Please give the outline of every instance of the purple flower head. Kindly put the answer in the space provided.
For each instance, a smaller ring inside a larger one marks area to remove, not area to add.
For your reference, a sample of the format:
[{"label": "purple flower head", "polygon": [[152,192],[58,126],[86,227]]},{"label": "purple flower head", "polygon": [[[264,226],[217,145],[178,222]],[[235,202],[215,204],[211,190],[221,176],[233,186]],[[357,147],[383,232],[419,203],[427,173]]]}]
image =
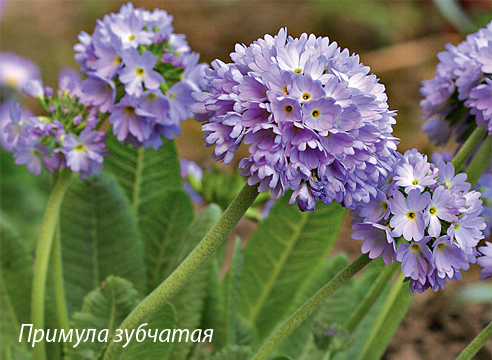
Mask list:
[{"label": "purple flower head", "polygon": [[[194,101],[191,95],[192,91],[201,91],[205,85],[204,74],[206,65],[198,63],[199,55],[191,51],[184,36],[173,34],[172,17],[162,10],[156,9],[152,12],[134,6],[129,3],[122,6],[119,13],[106,15],[103,19],[98,21],[93,34],[82,33],[78,36],[80,43],[73,48],[78,52],[75,57],[81,69],[89,78],[83,82],[81,100],[88,105],[98,107],[101,113],[109,112],[109,117],[116,128],[112,130],[122,140],[127,140],[136,146],[152,147],[156,149],[163,144],[161,136],[172,139],[175,134],[180,134],[180,123],[193,115],[188,109]],[[131,95],[140,110],[147,112],[137,121],[127,121],[136,118],[124,115],[124,119],[117,119],[125,105],[119,103]],[[121,94],[124,87],[125,95]]]},{"label": "purple flower head", "polygon": [[[470,191],[470,184],[465,182],[466,174],[455,174],[453,164],[441,161],[438,166],[427,162],[427,157],[412,149],[402,154],[396,153],[392,167],[387,173],[387,179],[382,181],[376,197],[370,201],[368,205],[361,204],[350,214],[356,218],[352,221],[353,239],[365,241],[361,249],[363,253],[369,253],[372,258],[384,255],[387,247],[382,240],[382,236],[377,237],[374,228],[386,230],[387,244],[392,244],[396,250],[395,260],[401,263],[402,272],[410,283],[410,292],[422,292],[431,287],[435,291],[444,287],[448,280],[461,280],[460,270],[467,270],[470,263],[476,262],[476,246],[483,237],[485,226],[484,219],[481,215],[483,208],[479,192],[474,190]],[[399,237],[399,245],[395,242]],[[385,263],[389,264],[386,258]]]},{"label": "purple flower head", "polygon": [[24,85],[28,80],[40,78],[40,74],[38,66],[29,60],[12,53],[0,53],[0,85],[4,86],[8,86],[20,91]]},{"label": "purple flower head", "polygon": [[428,120],[423,129],[428,135],[431,140],[437,142],[440,146],[446,143],[452,132],[458,142],[464,141],[463,134],[476,123],[479,127],[484,124],[490,136],[492,132],[492,82],[490,78],[492,71],[492,22],[484,28],[473,34],[467,35],[466,40],[455,46],[447,43],[445,51],[438,54],[440,62],[437,66],[435,76],[432,80],[424,81],[420,92],[426,97],[421,102],[421,106],[424,112],[423,118]]},{"label": "purple flower head", "polygon": [[360,63],[357,55],[350,56],[347,50],[342,50],[328,39],[305,34],[296,39],[288,36],[284,28],[275,36],[267,35],[248,46],[237,45],[231,56],[231,64],[216,59],[206,71],[207,91],[193,93],[196,102],[191,109],[196,115],[197,120],[202,122],[206,146],[215,146],[214,159],[230,162],[242,141],[249,145],[250,156],[240,160],[240,166],[250,185],[259,184],[259,191],[270,190],[275,197],[283,195],[288,188],[294,190],[291,204],[297,199],[301,211],[314,211],[316,200],[329,204],[334,200],[352,209],[359,202],[367,203],[377,195],[376,186],[388,173],[397,141],[391,134],[395,113],[388,110],[384,88],[374,75],[368,75],[369,69]]},{"label": "purple flower head", "polygon": [[141,108],[139,102],[138,98],[127,95],[125,95],[118,104],[114,105],[110,110],[109,122],[113,125],[113,132],[117,137],[119,141],[125,140],[130,133],[132,135],[140,142],[150,139],[152,130],[151,121],[155,116]]}]

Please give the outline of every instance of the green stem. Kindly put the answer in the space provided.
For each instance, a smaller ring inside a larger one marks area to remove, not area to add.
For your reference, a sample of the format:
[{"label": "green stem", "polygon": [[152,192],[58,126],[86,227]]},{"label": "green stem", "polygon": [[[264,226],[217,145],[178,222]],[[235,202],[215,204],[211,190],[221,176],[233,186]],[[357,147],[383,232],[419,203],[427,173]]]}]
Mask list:
[{"label": "green stem", "polygon": [[[258,195],[258,186],[250,186],[246,184],[226,210],[215,225],[190,254],[173,273],[150,294],[132,311],[119,327],[122,331],[135,329],[143,323],[156,312],[177,293],[180,291],[187,282],[195,273],[210,257],[223,242],[242,217],[246,211],[254,201]],[[119,358],[123,350],[122,346],[122,342],[117,342],[111,341],[104,355],[104,360],[114,360]]]},{"label": "green stem", "polygon": [[492,336],[492,321],[487,327],[483,329],[481,333],[465,348],[455,360],[471,360],[474,355],[479,351]]},{"label": "green stem", "polygon": [[387,285],[390,280],[399,268],[399,263],[395,263],[390,266],[385,267],[385,268],[378,277],[376,281],[369,290],[362,302],[358,306],[345,326],[345,329],[352,335],[360,323],[367,314],[369,310],[374,304]]},{"label": "green stem", "polygon": [[470,157],[470,156],[475,150],[487,133],[485,129],[484,125],[480,127],[477,127],[463,144],[457,153],[452,160],[452,164],[454,165],[455,171],[457,174],[459,172],[465,163]]},{"label": "green stem", "polygon": [[483,173],[489,165],[492,157],[492,136],[487,136],[479,150],[469,165],[466,170],[467,176],[468,174],[467,181],[472,185],[472,189],[476,183],[480,178]]},{"label": "green stem", "polygon": [[58,226],[52,247],[51,260],[51,269],[53,278],[53,282],[55,301],[56,308],[59,326],[67,332],[70,329],[68,312],[67,307],[65,293],[63,272],[62,259],[61,234],[60,226]]},{"label": "green stem", "polygon": [[[44,319],[45,311],[45,300],[47,275],[53,241],[57,226],[60,209],[64,195],[70,181],[72,172],[68,169],[64,169],[54,181],[43,219],[36,248],[33,279],[31,310],[31,319],[34,329],[45,329],[45,323]],[[34,360],[42,360],[46,359],[46,350],[44,341],[40,341],[33,349],[33,356]]]},{"label": "green stem", "polygon": [[345,268],[305,303],[288,319],[284,323],[266,342],[252,359],[253,360],[266,360],[283,341],[312,313],[332,294],[343,285],[359,271],[371,261],[366,253],[361,255],[353,262]]}]

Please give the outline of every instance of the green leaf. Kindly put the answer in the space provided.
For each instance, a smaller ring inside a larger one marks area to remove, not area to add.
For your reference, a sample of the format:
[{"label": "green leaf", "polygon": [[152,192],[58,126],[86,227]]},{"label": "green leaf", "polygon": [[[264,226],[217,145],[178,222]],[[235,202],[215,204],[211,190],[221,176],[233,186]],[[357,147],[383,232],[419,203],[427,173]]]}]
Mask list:
[{"label": "green leaf", "polygon": [[221,351],[215,354],[210,360],[249,360],[253,356],[253,352],[249,347],[243,346],[232,346]]},{"label": "green leaf", "polygon": [[183,190],[169,193],[163,199],[157,200],[155,204],[156,210],[144,214],[140,213],[138,217],[138,225],[144,241],[145,249],[145,255],[148,283],[148,291],[149,293],[157,287],[167,276],[170,268],[180,250],[180,244],[184,233],[193,219],[193,211],[188,194]]},{"label": "green leaf", "polygon": [[215,335],[213,347],[218,350],[223,349],[223,341],[222,336],[216,335],[221,333],[222,329],[223,310],[222,307],[222,297],[220,273],[219,261],[215,255],[209,261],[211,260],[209,276],[207,280],[207,288],[206,290],[207,294],[205,300],[205,304],[200,327],[203,329],[213,329]]},{"label": "green leaf", "polygon": [[[154,339],[147,336],[144,341],[140,342],[136,341],[135,334],[133,339],[130,343],[122,359],[120,360],[132,360],[136,359],[155,360],[159,360],[174,359],[169,356],[171,350],[174,345],[179,345],[179,343],[174,344],[171,342],[160,342],[158,338],[154,343]],[[170,303],[166,303],[152,318],[145,327],[141,328],[147,332],[151,331],[152,335],[157,331],[157,337],[168,328],[172,333],[176,323],[176,311]],[[165,340],[166,331],[163,336]]]},{"label": "green leaf", "polygon": [[288,205],[289,199],[288,193],[274,205],[267,219],[260,224],[249,240],[244,252],[244,269],[240,284],[239,311],[246,321],[257,326],[260,341],[266,338],[279,322],[287,316],[287,311],[306,280],[325,258],[337,238],[346,210],[340,205],[335,203],[328,206],[318,203],[315,213],[307,212],[300,212],[297,206]]},{"label": "green leaf", "polygon": [[145,290],[145,272],[143,256],[143,248],[135,221],[127,200],[115,180],[104,174],[82,182],[76,176],[72,181],[62,204],[60,220],[65,283],[69,313],[80,310],[83,297],[92,290],[99,287],[100,283],[108,276],[113,275],[130,280],[139,291]]},{"label": "green leaf", "polygon": [[[12,344],[19,344],[19,338],[22,325],[30,323],[30,318],[32,274],[32,258],[26,251],[23,245],[4,220],[0,217],[0,329],[0,356],[3,360],[5,350]],[[24,327],[24,335],[22,343],[20,345],[27,349],[27,340],[29,332]]]},{"label": "green leaf", "polygon": [[163,140],[163,145],[157,150],[140,148],[136,149],[119,141],[111,134],[107,141],[108,150],[113,154],[105,160],[105,169],[112,174],[124,190],[129,200],[137,221],[144,245],[147,271],[147,289],[149,293],[159,285],[165,278],[166,269],[169,267],[178,244],[193,219],[194,213],[193,203],[188,195],[184,190],[177,153],[174,141]]},{"label": "green leaf", "polygon": [[[77,341],[75,329],[80,333],[89,329],[96,329],[96,337],[103,330],[108,329],[108,341],[111,341],[112,336],[120,324],[137,305],[140,301],[140,295],[134,288],[131,283],[124,279],[113,276],[110,276],[103,282],[99,288],[92,291],[84,298],[82,310],[74,314],[71,321],[71,328],[73,330],[72,342],[64,342],[65,360],[94,360],[105,344],[105,342],[95,341],[82,341],[75,347]],[[127,342],[123,333],[123,341]]]},{"label": "green leaf", "polygon": [[403,283],[403,274],[398,277],[397,283],[392,285],[392,288],[384,303],[382,310],[375,319],[371,327],[371,332],[366,342],[358,359],[365,360],[377,360],[381,358],[394,334],[402,321],[408,309],[413,298],[410,294],[409,289],[409,283]]},{"label": "green leaf", "polygon": [[[199,269],[189,282],[184,287],[171,301],[177,312],[177,328],[182,329],[188,329],[191,333],[200,326],[205,305],[205,299],[207,295],[207,286],[212,263],[210,262]],[[221,214],[221,209],[216,205],[213,204],[200,212],[187,230],[180,242],[172,258],[173,260],[164,274],[165,278],[186,258],[217,221]],[[190,342],[175,343],[171,351],[170,359],[177,360],[183,360],[187,358],[194,343]]]},{"label": "green leaf", "polygon": [[7,354],[5,358],[7,360],[32,360],[32,354],[28,351],[26,349],[20,348],[14,345],[11,346],[6,350]]},{"label": "green leaf", "polygon": [[222,295],[223,305],[222,303],[223,314],[221,330],[219,334],[222,342],[223,342],[222,346],[226,347],[229,345],[237,345],[237,333],[238,323],[237,310],[239,290],[239,284],[241,277],[243,262],[243,247],[239,238],[236,238],[233,254],[232,253],[231,265],[226,275],[223,280],[222,287],[223,294]]}]

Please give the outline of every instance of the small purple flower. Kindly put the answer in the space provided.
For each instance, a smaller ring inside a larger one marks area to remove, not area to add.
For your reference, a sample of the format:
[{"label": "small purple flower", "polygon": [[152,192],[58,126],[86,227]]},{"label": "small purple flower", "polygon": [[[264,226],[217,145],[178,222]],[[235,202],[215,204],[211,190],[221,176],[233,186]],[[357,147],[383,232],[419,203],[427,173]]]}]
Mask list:
[{"label": "small purple flower", "polygon": [[105,133],[101,131],[93,131],[87,128],[82,131],[78,137],[77,137],[71,133],[66,136],[62,144],[64,152],[66,155],[66,164],[73,172],[81,172],[81,176],[85,173],[90,173],[91,167],[94,167],[93,163],[102,165],[103,161],[104,151],[105,146],[104,142],[105,138]]},{"label": "small purple flower", "polygon": [[396,254],[396,260],[401,263],[401,268],[404,276],[422,284],[425,284],[428,272],[429,272],[432,255],[431,251],[428,247],[427,244],[430,238],[427,237],[411,244],[405,243],[399,245]]},{"label": "small purple flower", "polygon": [[165,78],[153,69],[158,60],[157,56],[153,55],[150,51],[146,51],[141,54],[135,49],[131,49],[124,53],[123,59],[125,66],[121,71],[119,78],[122,83],[125,84],[125,89],[127,94],[139,97],[143,92],[143,85],[150,90],[155,90],[159,88],[161,82],[165,82]]},{"label": "small purple flower", "polygon": [[127,95],[125,95],[118,104],[111,106],[110,111],[109,121],[113,126],[113,131],[119,141],[125,140],[129,134],[133,135],[139,142],[142,142],[149,139],[151,135],[152,129],[150,121],[154,116],[154,115],[142,109],[139,105],[138,98]]},{"label": "small purple flower", "polygon": [[49,148],[43,145],[37,141],[32,139],[21,139],[17,145],[14,153],[15,163],[19,165],[26,164],[28,170],[35,175],[40,175],[43,165],[48,171],[52,172],[53,170],[50,157],[48,156],[49,152]]},{"label": "small purple flower", "polygon": [[357,221],[357,218],[353,224],[352,229],[356,231],[352,235],[353,238],[357,240],[363,240],[364,242],[361,248],[361,253],[369,253],[369,258],[374,259],[382,256],[383,260],[386,265],[391,265],[392,261],[396,261],[396,242],[391,233],[391,228],[377,223],[362,223]]},{"label": "small purple flower", "polygon": [[445,235],[436,239],[433,245],[432,263],[434,264],[437,272],[437,276],[443,279],[447,278],[453,278],[455,272],[461,269],[464,270],[468,270],[469,266],[468,260],[466,255],[456,243],[450,242],[449,236]]},{"label": "small purple flower", "polygon": [[22,89],[23,92],[30,96],[38,98],[39,97],[43,97],[44,95],[44,90],[42,81],[38,78],[34,79],[31,79],[27,81],[26,82],[23,86]]},{"label": "small purple flower", "polygon": [[459,210],[454,205],[454,197],[451,192],[447,191],[443,186],[439,186],[434,191],[431,199],[424,213],[424,220],[427,227],[428,225],[428,232],[430,236],[437,238],[441,232],[441,220],[450,222],[457,221],[457,215],[459,214]]},{"label": "small purple flower", "polygon": [[390,225],[394,230],[395,236],[402,236],[408,241],[412,240],[419,241],[424,237],[425,222],[424,221],[423,210],[427,207],[430,201],[430,197],[429,193],[423,193],[422,195],[418,189],[414,189],[409,192],[406,200],[402,194],[398,192],[394,195],[393,199],[390,199],[390,208],[394,215],[390,221]]}]

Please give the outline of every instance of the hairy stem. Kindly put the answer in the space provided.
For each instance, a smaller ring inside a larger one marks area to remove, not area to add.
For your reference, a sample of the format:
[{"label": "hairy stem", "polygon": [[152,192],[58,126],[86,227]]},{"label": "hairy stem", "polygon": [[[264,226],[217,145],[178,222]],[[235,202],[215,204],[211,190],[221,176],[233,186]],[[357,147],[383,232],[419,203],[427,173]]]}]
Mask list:
[{"label": "hairy stem", "polygon": [[492,321],[482,331],[460,354],[455,360],[471,360],[475,354],[479,351],[492,336]]},{"label": "hairy stem", "polygon": [[[250,186],[246,184],[240,192],[229,206],[215,225],[190,254],[173,273],[150,294],[132,311],[119,327],[122,331],[135,329],[143,323],[151,316],[157,312],[162,306],[176,295],[196,272],[210,257],[215,251],[220,246],[254,201],[258,195],[258,186]],[[104,360],[114,360],[119,359],[123,350],[122,342],[117,342],[111,341],[104,355]]]},{"label": "hairy stem", "polygon": [[[43,219],[36,248],[33,279],[31,310],[31,318],[34,329],[42,329],[44,332],[45,324],[45,306],[46,284],[48,270],[53,241],[57,227],[60,209],[64,195],[69,184],[72,173],[69,169],[64,169],[54,181]],[[41,340],[33,349],[33,356],[34,360],[42,360],[46,359],[46,352],[45,343]]]},{"label": "hairy stem", "polygon": [[52,247],[51,260],[51,269],[53,277],[53,282],[55,301],[57,316],[60,329],[64,329],[67,333],[69,329],[69,319],[66,301],[65,292],[63,273],[61,238],[60,227],[58,226]]},{"label": "hairy stem", "polygon": [[253,360],[266,360],[281,343],[312,313],[332,294],[343,285],[359,271],[371,261],[367,254],[363,254],[345,268],[298,309],[290,318],[286,320],[282,326],[271,336],[252,359]]}]

